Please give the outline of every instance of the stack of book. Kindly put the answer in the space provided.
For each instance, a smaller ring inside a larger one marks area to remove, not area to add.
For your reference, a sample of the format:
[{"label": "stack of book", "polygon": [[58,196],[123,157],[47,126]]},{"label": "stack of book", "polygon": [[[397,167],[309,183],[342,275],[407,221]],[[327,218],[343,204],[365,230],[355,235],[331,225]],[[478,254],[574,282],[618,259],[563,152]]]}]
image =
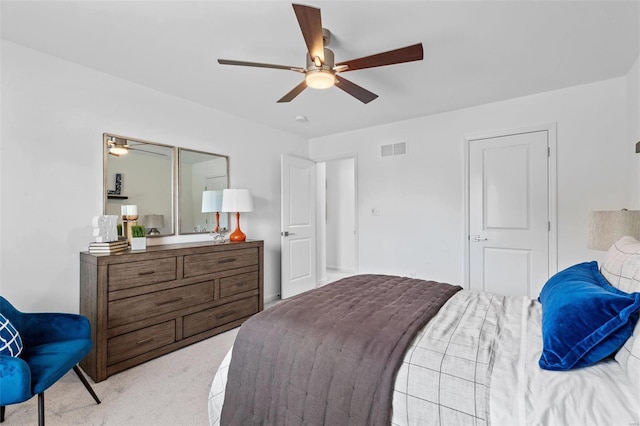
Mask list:
[{"label": "stack of book", "polygon": [[129,249],[128,248],[127,240],[117,240],[119,241],[105,242],[91,242],[89,245],[89,254],[112,254]]}]

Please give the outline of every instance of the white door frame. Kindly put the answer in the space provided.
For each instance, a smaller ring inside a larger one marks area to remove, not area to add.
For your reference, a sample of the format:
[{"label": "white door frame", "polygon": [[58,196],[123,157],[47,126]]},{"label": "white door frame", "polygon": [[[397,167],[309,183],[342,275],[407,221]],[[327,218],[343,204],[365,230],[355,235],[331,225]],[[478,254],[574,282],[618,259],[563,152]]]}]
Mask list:
[{"label": "white door frame", "polygon": [[469,201],[470,193],[469,170],[470,166],[469,151],[470,143],[476,140],[541,131],[547,131],[549,152],[548,173],[548,215],[550,223],[549,236],[549,276],[553,275],[558,270],[557,223],[557,122],[511,129],[494,131],[487,133],[465,136],[463,141],[464,169],[464,207],[465,211],[464,232],[464,288],[469,289],[470,285],[469,265],[470,261],[470,205]]},{"label": "white door frame", "polygon": [[[357,153],[347,153],[333,156],[320,157],[316,158],[311,158],[311,161],[318,163],[352,158],[354,162],[354,183],[355,187],[354,194],[354,220],[355,236],[354,251],[355,249],[354,258],[354,272],[357,274],[359,270],[359,230],[358,197],[358,168]],[[316,254],[319,259],[321,256],[324,262],[318,261],[316,265],[326,264],[326,253],[317,249]],[[320,282],[321,275],[318,270],[316,274],[319,280],[318,285],[322,285],[326,282]],[[318,243],[320,238],[315,238]],[[316,229],[320,229],[320,227],[316,225]]]}]

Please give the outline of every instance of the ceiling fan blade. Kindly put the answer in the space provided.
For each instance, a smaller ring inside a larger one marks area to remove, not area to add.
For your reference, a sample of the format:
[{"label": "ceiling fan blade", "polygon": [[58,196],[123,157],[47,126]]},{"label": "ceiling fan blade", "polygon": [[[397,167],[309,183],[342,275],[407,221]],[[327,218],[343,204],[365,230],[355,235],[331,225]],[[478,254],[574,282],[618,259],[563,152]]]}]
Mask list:
[{"label": "ceiling fan blade", "polygon": [[289,102],[292,100],[304,90],[307,86],[307,85],[304,79],[302,82],[280,99],[276,102],[279,103]]},{"label": "ceiling fan blade", "polygon": [[336,81],[335,86],[353,96],[362,102],[366,104],[372,101],[379,96],[375,94],[348,80],[345,79],[341,76],[336,76]]},{"label": "ceiling fan blade", "polygon": [[299,72],[305,72],[303,68],[291,66],[263,63],[243,61],[232,60],[224,59],[218,59],[219,64],[227,65],[248,66],[253,67],[268,68],[289,70]]},{"label": "ceiling fan blade", "polygon": [[127,149],[134,151],[149,153],[162,156],[167,156],[166,154],[162,153],[161,153],[150,151],[145,150],[137,148],[130,147]]},{"label": "ceiling fan blade", "polygon": [[423,47],[421,43],[364,57],[343,62],[337,63],[336,67],[343,65],[347,65],[349,68],[341,72],[344,72],[382,66],[407,62],[415,61],[423,59]]},{"label": "ceiling fan blade", "polygon": [[322,26],[320,9],[304,5],[297,4],[293,4],[294,11],[295,13],[305,41],[307,46],[310,57],[312,61],[317,57],[319,57],[322,64],[324,64],[324,49],[322,33]]}]

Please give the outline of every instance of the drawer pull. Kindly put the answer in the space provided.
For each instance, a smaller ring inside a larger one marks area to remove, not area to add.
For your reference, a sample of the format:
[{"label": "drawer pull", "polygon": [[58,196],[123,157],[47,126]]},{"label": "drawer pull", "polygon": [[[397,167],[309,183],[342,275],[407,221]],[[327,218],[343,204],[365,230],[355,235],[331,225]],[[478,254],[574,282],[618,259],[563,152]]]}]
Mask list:
[{"label": "drawer pull", "polygon": [[236,260],[236,258],[230,258],[226,259],[222,259],[218,261],[218,264],[227,263],[235,262]]},{"label": "drawer pull", "polygon": [[182,301],[184,299],[181,297],[179,297],[174,299],[154,304],[158,307]]},{"label": "drawer pull", "polygon": [[236,311],[230,311],[216,315],[216,319],[220,319],[236,314]]},{"label": "drawer pull", "polygon": [[138,343],[138,345],[146,343],[151,341],[155,339],[152,336],[151,338],[147,338],[136,342],[137,345]]},{"label": "drawer pull", "polygon": [[151,275],[155,273],[155,271],[146,271],[144,272],[139,272],[138,275],[141,276]]}]

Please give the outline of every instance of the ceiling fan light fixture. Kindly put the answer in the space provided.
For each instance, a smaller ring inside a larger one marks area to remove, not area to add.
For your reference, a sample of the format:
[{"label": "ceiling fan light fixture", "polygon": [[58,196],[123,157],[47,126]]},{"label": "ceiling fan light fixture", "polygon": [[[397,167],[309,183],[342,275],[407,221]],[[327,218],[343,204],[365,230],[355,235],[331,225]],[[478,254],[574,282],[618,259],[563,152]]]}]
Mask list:
[{"label": "ceiling fan light fixture", "polygon": [[111,154],[118,155],[123,155],[128,153],[128,149],[126,147],[113,144],[109,147],[109,151]]},{"label": "ceiling fan light fixture", "polygon": [[324,89],[329,88],[335,85],[336,80],[334,72],[330,70],[320,69],[318,70],[313,70],[307,71],[305,77],[305,81],[308,87],[316,89]]}]

